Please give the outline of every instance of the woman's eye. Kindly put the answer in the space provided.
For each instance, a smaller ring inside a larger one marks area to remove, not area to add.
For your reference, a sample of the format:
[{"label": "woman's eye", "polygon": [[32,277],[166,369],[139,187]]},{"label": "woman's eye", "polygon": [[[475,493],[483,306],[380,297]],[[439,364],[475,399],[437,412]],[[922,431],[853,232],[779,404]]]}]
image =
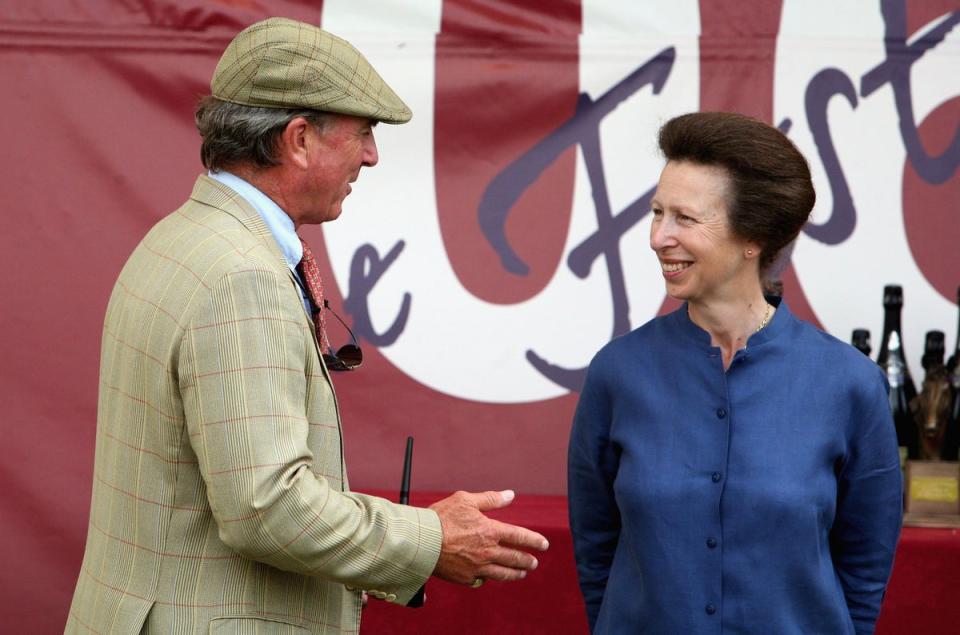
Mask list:
[{"label": "woman's eye", "polygon": [[655,208],[650,211],[652,212],[654,216],[661,216],[663,213],[663,211]]}]

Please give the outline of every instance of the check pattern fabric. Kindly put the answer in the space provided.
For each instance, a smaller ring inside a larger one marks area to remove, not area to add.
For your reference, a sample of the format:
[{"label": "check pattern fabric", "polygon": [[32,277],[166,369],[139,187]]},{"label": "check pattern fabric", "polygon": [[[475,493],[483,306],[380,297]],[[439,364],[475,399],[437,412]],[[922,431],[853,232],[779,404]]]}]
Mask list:
[{"label": "check pattern fabric", "polygon": [[284,18],[273,17],[251,25],[236,36],[224,52],[215,70],[211,83],[211,95],[229,102],[258,107],[283,108],[308,108],[321,111],[338,113],[397,124],[409,121],[413,113],[359,51],[348,42],[313,25]]},{"label": "check pattern fabric", "polygon": [[375,590],[389,600],[405,604],[433,571],[439,552],[442,531],[435,513],[348,491],[336,397],[293,278],[270,232],[253,208],[227,187],[201,175],[188,202],[150,230],[122,270],[107,307],[102,345],[94,480],[86,549],[66,628],[66,633],[357,633],[359,628],[361,589]]},{"label": "check pattern fabric", "polygon": [[330,350],[330,345],[326,334],[323,298],[324,299],[322,280],[319,268],[311,249],[306,241],[300,238],[303,251],[302,259],[297,267],[298,272],[302,278],[313,309],[313,318],[318,340],[322,353]]}]

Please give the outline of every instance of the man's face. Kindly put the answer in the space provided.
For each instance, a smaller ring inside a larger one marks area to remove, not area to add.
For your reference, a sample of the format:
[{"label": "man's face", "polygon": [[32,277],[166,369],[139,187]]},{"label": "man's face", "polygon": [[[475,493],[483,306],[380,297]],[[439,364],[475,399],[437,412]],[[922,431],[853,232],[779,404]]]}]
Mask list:
[{"label": "man's face", "polygon": [[358,178],[361,167],[366,166],[371,167],[379,161],[373,130],[375,123],[365,118],[332,113],[322,130],[311,125],[307,133],[307,167],[302,176],[300,223],[313,224],[334,220],[341,214],[343,201],[352,189],[350,184]]}]

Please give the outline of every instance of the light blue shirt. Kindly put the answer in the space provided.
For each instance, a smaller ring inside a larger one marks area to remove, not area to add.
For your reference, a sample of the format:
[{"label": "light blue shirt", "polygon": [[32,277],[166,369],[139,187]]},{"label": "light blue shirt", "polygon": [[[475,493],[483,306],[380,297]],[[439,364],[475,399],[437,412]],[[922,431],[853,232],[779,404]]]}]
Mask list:
[{"label": "light blue shirt", "polygon": [[242,178],[225,171],[209,171],[208,176],[233,190],[251,205],[261,217],[276,241],[289,267],[299,282],[298,289],[308,315],[311,314],[309,303],[304,294],[303,285],[296,268],[303,256],[303,248],[299,237],[296,232],[294,222],[276,203],[260,190]]}]

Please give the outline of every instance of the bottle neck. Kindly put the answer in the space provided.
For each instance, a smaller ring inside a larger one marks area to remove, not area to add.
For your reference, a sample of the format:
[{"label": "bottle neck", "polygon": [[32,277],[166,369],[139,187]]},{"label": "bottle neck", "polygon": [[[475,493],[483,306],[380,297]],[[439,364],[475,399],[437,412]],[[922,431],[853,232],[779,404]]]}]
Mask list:
[{"label": "bottle neck", "polygon": [[891,305],[885,307],[885,313],[883,330],[883,334],[881,340],[881,348],[878,357],[878,363],[883,363],[890,354],[890,348],[891,334],[896,333],[899,346],[899,355],[904,358],[903,345],[903,340],[901,330],[901,313],[902,305]]}]

